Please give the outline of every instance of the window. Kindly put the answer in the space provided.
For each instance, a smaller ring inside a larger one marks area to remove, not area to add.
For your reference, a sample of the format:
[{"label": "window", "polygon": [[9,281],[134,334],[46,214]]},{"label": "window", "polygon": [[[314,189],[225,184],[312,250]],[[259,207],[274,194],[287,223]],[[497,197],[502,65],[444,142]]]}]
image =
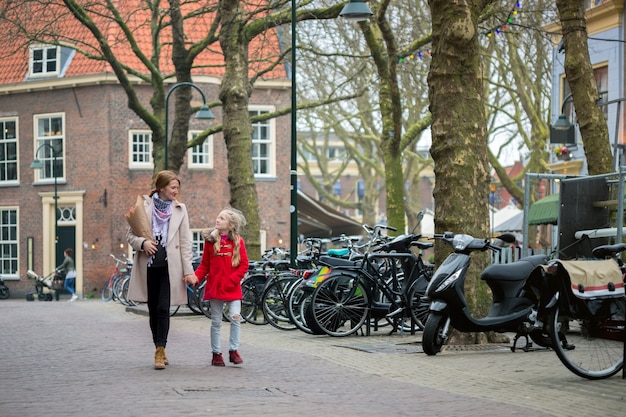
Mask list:
[{"label": "window", "polygon": [[17,227],[18,223],[17,216],[17,209],[13,208],[0,208],[0,275],[5,275],[18,277],[18,243]]},{"label": "window", "polygon": [[[275,175],[275,163],[274,156],[275,152],[274,125],[274,119],[252,123],[252,153],[253,169],[256,177],[269,177]],[[269,113],[269,110],[250,110],[249,113],[251,117]]]},{"label": "window", "polygon": [[[213,136],[208,136],[201,145],[192,146],[188,151],[188,165],[190,169],[213,169]],[[193,140],[201,132],[193,132],[189,131],[189,140]]]},{"label": "window", "polygon": [[130,154],[129,159],[131,168],[152,168],[152,133],[149,131],[130,131]]},{"label": "window", "polygon": [[329,160],[343,160],[346,158],[346,154],[345,149],[343,146],[329,146],[327,150],[327,156]]},{"label": "window", "polygon": [[49,115],[39,115],[34,117],[34,120],[36,145],[34,159],[38,160],[43,164],[43,168],[39,170],[35,170],[36,179],[40,180],[50,180],[64,177],[64,116],[60,114],[51,114]]},{"label": "window", "polygon": [[0,183],[17,182],[17,142],[18,144],[17,135],[17,119],[0,119]]},{"label": "window", "polygon": [[192,248],[193,256],[200,256],[203,254],[204,246],[204,240],[201,235],[201,231],[197,230],[198,231],[192,231]]},{"label": "window", "polygon": [[[608,66],[606,65],[594,68],[594,77],[596,82],[599,98],[597,104],[601,106],[605,119],[608,118],[608,106],[605,104],[608,100]],[[563,94],[563,100],[561,104],[564,111],[563,112],[571,123],[576,123],[575,111],[571,94],[571,90],[568,82],[566,78],[562,78],[563,88],[562,87]]]},{"label": "window", "polygon": [[59,75],[60,69],[60,47],[56,46],[34,46],[30,48],[30,61],[29,59],[30,73],[30,77],[46,77]]},{"label": "window", "polygon": [[[598,103],[604,103],[608,102],[608,66],[605,66],[594,69],[594,76],[598,89],[599,97]],[[608,105],[604,104],[601,107],[604,114],[605,119],[608,118]]]}]

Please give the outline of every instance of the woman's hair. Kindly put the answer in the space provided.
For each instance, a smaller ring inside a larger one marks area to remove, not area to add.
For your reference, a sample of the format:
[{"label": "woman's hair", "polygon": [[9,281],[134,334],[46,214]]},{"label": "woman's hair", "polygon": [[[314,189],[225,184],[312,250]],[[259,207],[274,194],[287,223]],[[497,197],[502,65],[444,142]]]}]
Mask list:
[{"label": "woman's hair", "polygon": [[155,186],[153,190],[151,190],[149,196],[151,196],[158,192],[161,189],[165,188],[173,180],[177,180],[180,186],[181,182],[179,176],[175,172],[168,170],[163,170],[158,173],[156,177],[154,182]]},{"label": "woman's hair", "polygon": [[66,250],[64,251],[67,256],[71,257],[73,253],[73,250],[70,248],[66,248],[68,249],[64,249]]},{"label": "woman's hair", "polygon": [[[233,208],[226,208],[219,213],[224,214],[227,219],[229,224],[228,237],[234,244],[232,260],[232,266],[238,266],[240,262],[240,235],[241,231],[247,222],[241,211]],[[205,235],[205,239],[213,243],[214,243],[214,252],[215,254],[219,253],[221,247],[220,244],[220,238],[218,230],[214,228],[215,229],[209,229],[208,233]]]}]

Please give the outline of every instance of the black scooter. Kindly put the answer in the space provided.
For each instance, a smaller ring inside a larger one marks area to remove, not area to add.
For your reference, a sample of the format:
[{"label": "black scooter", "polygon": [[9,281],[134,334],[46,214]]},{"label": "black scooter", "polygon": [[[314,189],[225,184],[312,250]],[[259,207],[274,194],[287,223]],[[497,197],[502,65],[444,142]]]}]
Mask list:
[{"label": "black scooter", "polygon": [[[485,239],[478,239],[468,235],[448,232],[442,234],[433,236],[451,246],[454,250],[435,271],[426,291],[426,296],[430,302],[430,312],[423,331],[422,346],[426,355],[436,355],[447,342],[453,328],[461,332],[484,332],[488,331],[517,333],[511,349],[515,352],[515,344],[520,336],[526,337],[526,345],[523,349],[528,350],[531,345],[527,337],[542,347],[550,346],[549,337],[541,331],[542,324],[537,321],[537,308],[540,292],[531,286],[527,279],[536,266],[548,263],[549,258],[544,255],[533,255],[508,264],[494,264],[489,266],[481,273],[481,277],[489,286],[492,292],[492,303],[488,315],[482,318],[475,318],[470,315],[464,293],[464,283],[470,264],[471,252],[491,250],[498,252],[502,249]],[[504,234],[497,237],[508,243],[515,242],[515,237],[511,234]]]}]

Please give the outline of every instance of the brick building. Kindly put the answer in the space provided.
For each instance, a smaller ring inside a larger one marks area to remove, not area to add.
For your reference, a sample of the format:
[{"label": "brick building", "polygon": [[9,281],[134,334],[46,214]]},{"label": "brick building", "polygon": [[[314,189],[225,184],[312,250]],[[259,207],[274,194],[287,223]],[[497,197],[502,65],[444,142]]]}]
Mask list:
[{"label": "brick building", "polygon": [[[151,131],[127,105],[127,96],[109,66],[99,61],[92,61],[66,47],[47,44],[31,44],[0,60],[0,273],[16,298],[33,289],[34,282],[26,277],[26,270],[31,269],[42,275],[50,273],[62,260],[64,248],[73,248],[78,275],[77,288],[79,294],[97,296],[115,266],[108,254],[131,256],[125,238],[126,226],[124,215],[139,194],[148,194],[153,173]],[[289,115],[254,125],[253,147],[258,147],[264,166],[256,175],[261,221],[261,241],[264,246],[276,246],[280,237],[289,237],[289,194],[290,126]],[[225,145],[221,134],[215,134],[202,145],[189,150],[181,171],[181,200],[187,205],[195,244],[200,247],[200,230],[214,223],[215,216],[229,201],[228,171]],[[250,112],[256,114],[290,106],[290,84],[284,67],[279,66],[256,82],[250,100]],[[206,94],[208,102],[217,100],[222,69],[213,65],[219,57],[204,52],[195,63],[206,67],[193,72],[193,82]],[[222,120],[221,107],[214,107],[215,121],[191,119],[190,136]],[[137,80],[135,88],[142,103],[148,108],[153,87]],[[164,70],[172,71],[170,57],[164,52]],[[35,158],[45,165],[42,170],[29,168]],[[193,92],[192,106],[203,104],[197,92]],[[173,82],[165,85],[166,91],[172,88]],[[174,105],[169,108],[171,118]],[[59,239],[55,246],[55,234]]]}]

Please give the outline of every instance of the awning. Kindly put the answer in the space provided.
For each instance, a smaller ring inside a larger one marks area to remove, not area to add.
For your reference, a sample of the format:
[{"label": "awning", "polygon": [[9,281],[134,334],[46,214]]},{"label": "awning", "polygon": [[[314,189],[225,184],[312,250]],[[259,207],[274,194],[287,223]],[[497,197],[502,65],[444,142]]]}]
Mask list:
[{"label": "awning", "polygon": [[494,227],[494,232],[519,232],[523,230],[523,210],[518,213],[510,218],[506,220]]},{"label": "awning", "polygon": [[351,235],[361,235],[364,231],[361,223],[318,201],[298,190],[297,208],[298,214],[298,235],[306,237],[317,237],[321,238],[339,236],[342,234]]},{"label": "awning", "polygon": [[553,224],[557,224],[559,212],[560,195],[557,193],[544,197],[544,198],[533,203],[530,207],[528,215],[528,225]]}]

